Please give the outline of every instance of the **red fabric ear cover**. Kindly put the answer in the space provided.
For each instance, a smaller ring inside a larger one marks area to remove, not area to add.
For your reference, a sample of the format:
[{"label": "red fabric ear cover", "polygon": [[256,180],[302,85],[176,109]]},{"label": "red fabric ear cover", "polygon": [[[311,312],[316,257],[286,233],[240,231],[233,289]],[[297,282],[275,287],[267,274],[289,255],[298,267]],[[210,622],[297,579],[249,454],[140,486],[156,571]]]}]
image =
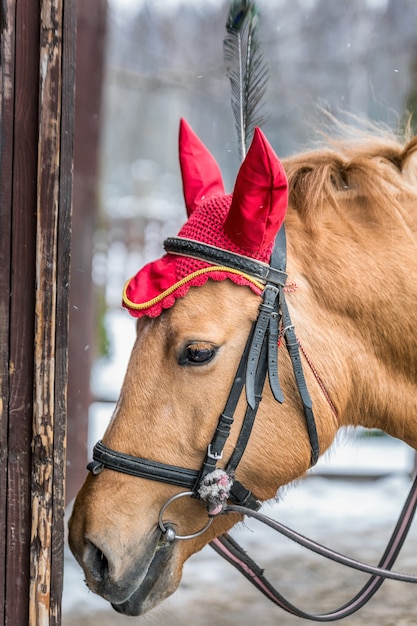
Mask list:
[{"label": "red fabric ear cover", "polygon": [[260,250],[272,243],[285,217],[288,201],[288,184],[284,169],[280,161],[260,129],[256,127],[252,143],[246,156],[241,166],[235,184],[231,206],[224,225],[225,233],[240,247],[247,251]]},{"label": "red fabric ear cover", "polygon": [[194,132],[185,120],[181,119],[180,123],[179,138],[179,155],[184,197],[188,215],[189,217],[195,208],[204,198],[208,198],[212,196],[225,193],[224,186],[220,169],[215,159]]},{"label": "red fabric ear cover", "polygon": [[[284,219],[287,205],[287,181],[282,165],[261,132],[257,129],[250,149],[239,171],[233,196],[225,194],[220,170],[215,160],[183,119],[180,128],[180,157],[185,199],[189,217],[177,236],[200,242],[258,260],[265,263],[269,262],[275,236]],[[220,281],[228,279],[238,285],[247,286],[259,297],[264,285],[242,273],[186,256],[166,254],[162,258],[148,264],[126,283],[123,294],[123,304],[134,317],[144,316],[156,317],[175,304],[177,298],[185,297],[189,289],[201,286],[209,280]]]}]

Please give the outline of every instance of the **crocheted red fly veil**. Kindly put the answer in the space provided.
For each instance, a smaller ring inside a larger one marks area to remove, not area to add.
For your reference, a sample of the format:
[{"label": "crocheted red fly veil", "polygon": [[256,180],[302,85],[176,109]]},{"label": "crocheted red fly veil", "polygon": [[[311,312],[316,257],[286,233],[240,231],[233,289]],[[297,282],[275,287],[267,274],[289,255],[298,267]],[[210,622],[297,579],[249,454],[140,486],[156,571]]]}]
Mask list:
[{"label": "crocheted red fly veil", "polygon": [[[178,237],[189,239],[268,263],[276,235],[284,219],[288,201],[288,189],[286,176],[281,163],[260,129],[256,128],[251,145],[238,173],[233,194],[225,194],[221,173],[215,159],[185,121],[181,120],[179,138],[179,152],[184,194],[188,220],[178,233]],[[174,305],[176,299],[185,296],[189,288],[204,285],[209,278],[217,281],[231,279],[235,284],[248,286],[259,295],[263,289],[263,283],[241,271],[187,257],[169,253],[147,265],[126,283],[123,293],[123,304],[134,317],[148,316],[157,318],[163,310]]]}]

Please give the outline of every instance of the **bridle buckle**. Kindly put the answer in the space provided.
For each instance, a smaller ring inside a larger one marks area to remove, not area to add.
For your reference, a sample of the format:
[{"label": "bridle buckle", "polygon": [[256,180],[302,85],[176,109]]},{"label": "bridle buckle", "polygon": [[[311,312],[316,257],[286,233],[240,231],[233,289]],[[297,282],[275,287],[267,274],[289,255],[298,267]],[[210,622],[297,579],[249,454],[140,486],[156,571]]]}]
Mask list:
[{"label": "bridle buckle", "polygon": [[208,446],[207,457],[212,459],[215,460],[221,460],[223,457],[223,451],[219,452],[213,452],[212,449],[211,442]]}]

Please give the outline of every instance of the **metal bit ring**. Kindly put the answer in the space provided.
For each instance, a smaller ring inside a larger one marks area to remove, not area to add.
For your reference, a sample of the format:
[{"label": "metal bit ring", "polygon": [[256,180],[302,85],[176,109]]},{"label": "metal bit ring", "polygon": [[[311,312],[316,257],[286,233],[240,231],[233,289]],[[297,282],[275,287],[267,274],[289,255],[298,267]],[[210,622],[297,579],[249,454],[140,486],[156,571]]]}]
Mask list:
[{"label": "metal bit ring", "polygon": [[166,541],[170,543],[177,539],[178,540],[183,540],[192,539],[197,537],[201,535],[209,528],[213,521],[213,518],[209,518],[207,522],[204,527],[200,530],[188,535],[178,535],[172,525],[164,523],[163,519],[163,515],[168,506],[173,502],[178,499],[186,496],[191,497],[195,494],[190,491],[179,493],[171,497],[163,506],[159,514],[158,520],[158,524],[161,531],[165,536]]}]

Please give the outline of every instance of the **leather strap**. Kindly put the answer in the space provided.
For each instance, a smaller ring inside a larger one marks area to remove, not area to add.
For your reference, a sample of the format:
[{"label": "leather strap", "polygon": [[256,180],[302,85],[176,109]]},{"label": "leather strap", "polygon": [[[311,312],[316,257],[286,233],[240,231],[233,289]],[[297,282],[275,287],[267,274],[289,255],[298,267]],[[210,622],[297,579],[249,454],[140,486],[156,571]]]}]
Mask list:
[{"label": "leather strap", "polygon": [[[247,403],[252,409],[255,408],[255,381],[256,373],[260,365],[261,354],[267,332],[268,331],[272,315],[277,315],[276,308],[276,302],[278,294],[278,289],[274,286],[267,284],[263,294],[263,301],[260,307],[258,316],[252,341],[249,354],[246,372],[246,391]],[[264,358],[267,359],[266,353]]]},{"label": "leather strap", "polygon": [[417,576],[403,574],[391,571],[406,538],[415,514],[417,503],[417,478],[415,478],[392,535],[377,567],[371,566],[338,553],[312,541],[281,524],[253,510],[243,511],[243,507],[228,506],[229,511],[238,512],[255,518],[281,533],[290,539],[325,557],[354,569],[371,574],[370,578],[355,596],[341,607],[324,614],[312,614],[299,609],[282,595],[268,580],[263,571],[228,534],[218,537],[210,543],[211,547],[221,556],[230,563],[272,602],[289,613],[308,620],[319,622],[329,622],[339,620],[355,613],[367,603],[375,594],[386,578],[404,582],[417,584]]},{"label": "leather strap", "polygon": [[169,237],[164,242],[164,248],[167,252],[183,256],[194,258],[211,264],[224,266],[241,271],[264,282],[269,282],[276,285],[284,285],[288,276],[285,273],[266,263],[216,247],[193,240],[179,237]]},{"label": "leather strap", "polygon": [[262,394],[266,377],[267,369],[267,365],[266,352],[267,348],[266,343],[263,345],[259,368],[256,373],[254,385],[254,405],[253,407],[248,404],[243,420],[241,428],[236,445],[227,465],[226,471],[229,475],[235,472],[240,461],[247,446],[252,430],[260,403],[262,399]]},{"label": "leather strap", "polygon": [[275,312],[271,314],[268,330],[268,371],[269,383],[275,400],[280,403],[284,403],[284,396],[280,386],[278,370],[278,355],[279,333],[280,314]]},{"label": "leather strap", "polygon": [[94,447],[93,452],[93,461],[88,464],[87,469],[94,474],[98,474],[105,467],[123,473],[142,478],[146,478],[179,486],[191,490],[198,476],[199,471],[170,465],[149,460],[112,450],[99,441]]},{"label": "leather strap", "polygon": [[205,476],[216,468],[217,462],[222,458],[224,446],[229,435],[231,427],[234,421],[233,417],[240,397],[243,389],[245,378],[244,376],[250,347],[253,335],[255,324],[253,324],[244,349],[229,395],[212,439],[208,447],[207,452],[193,489],[197,494],[198,488]]},{"label": "leather strap", "polygon": [[303,370],[299,345],[291,319],[285,298],[283,297],[281,303],[284,331],[285,342],[291,359],[294,374],[302,404],[311,447],[311,466],[314,466],[317,462],[320,454],[318,434],[315,420],[312,408],[312,402],[308,390]]}]

